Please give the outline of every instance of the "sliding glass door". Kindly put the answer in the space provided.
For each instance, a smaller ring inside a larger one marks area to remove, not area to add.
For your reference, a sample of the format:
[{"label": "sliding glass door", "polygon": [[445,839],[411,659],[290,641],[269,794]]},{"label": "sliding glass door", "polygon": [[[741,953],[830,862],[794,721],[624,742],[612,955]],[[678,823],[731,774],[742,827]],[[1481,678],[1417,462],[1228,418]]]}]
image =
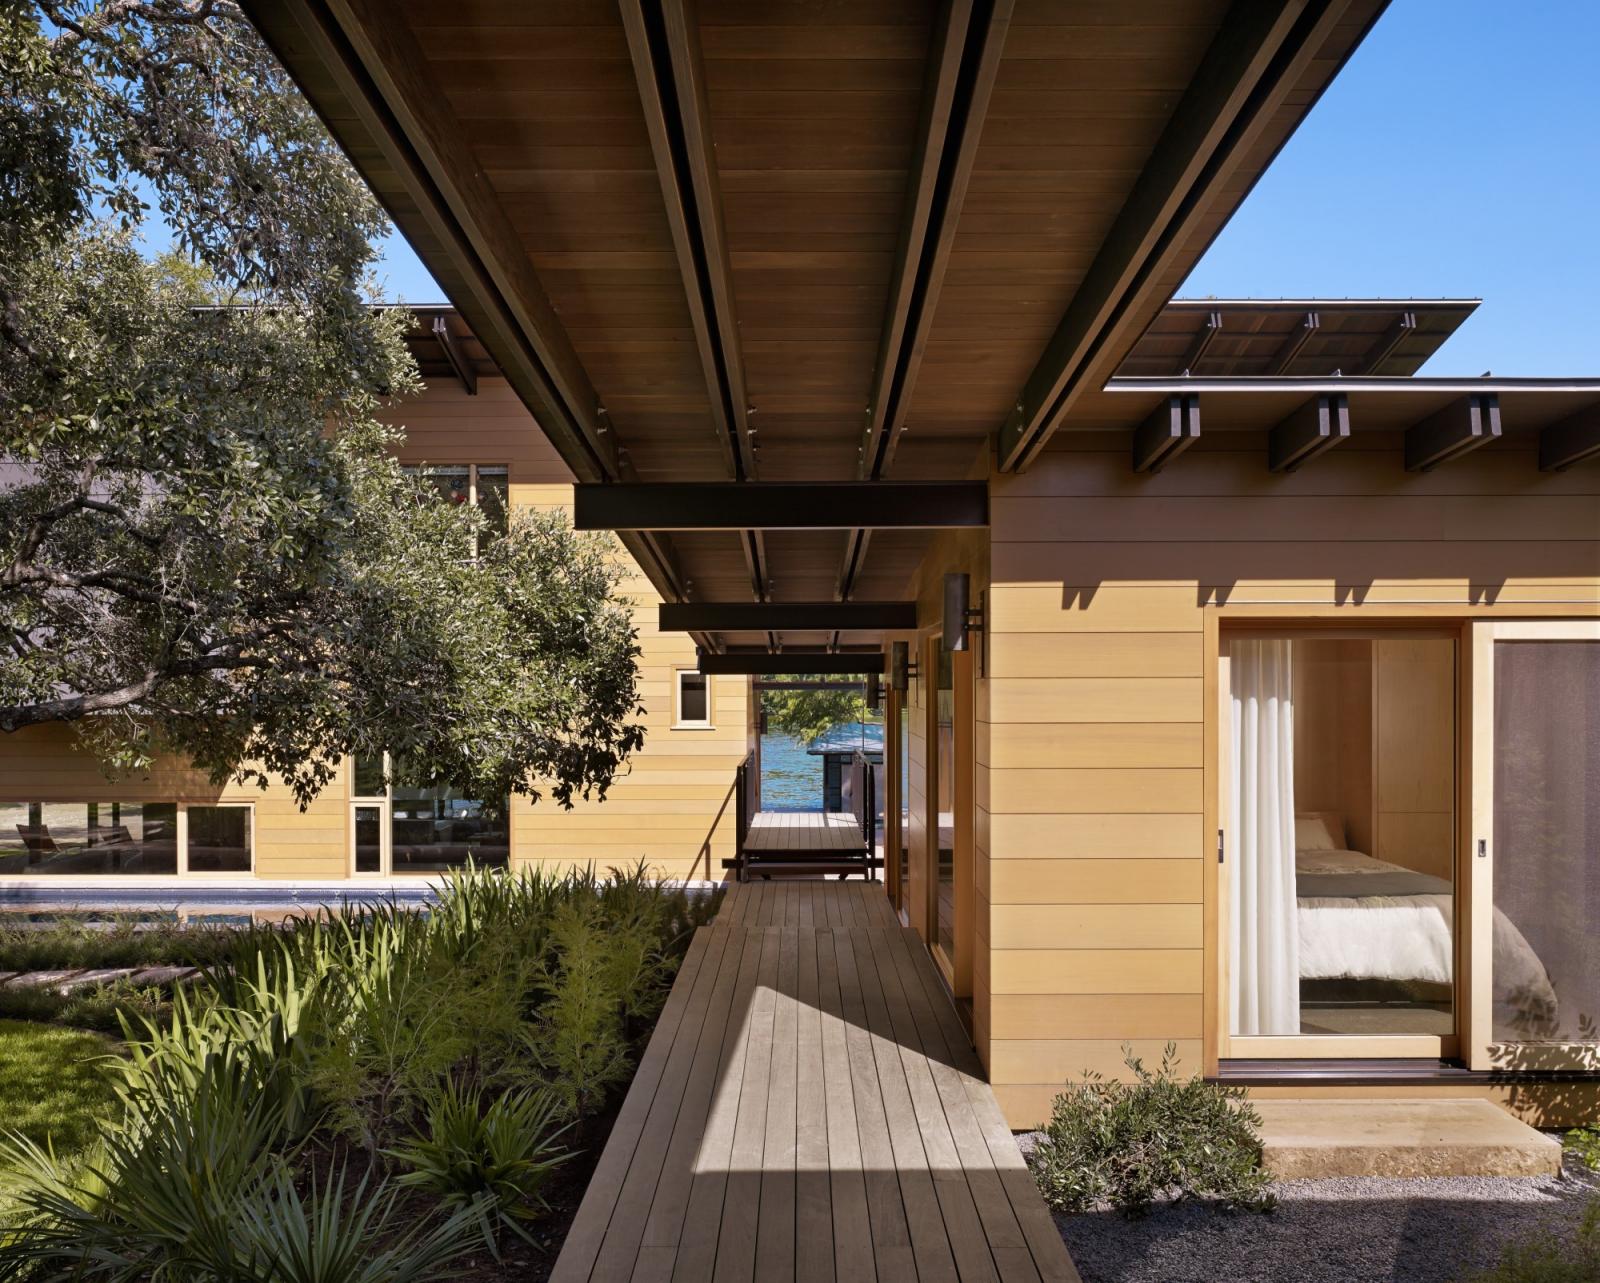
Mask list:
[{"label": "sliding glass door", "polygon": [[1469,1061],[1474,1069],[1600,1069],[1600,622],[1475,623],[1473,630],[1472,701],[1472,938]]}]

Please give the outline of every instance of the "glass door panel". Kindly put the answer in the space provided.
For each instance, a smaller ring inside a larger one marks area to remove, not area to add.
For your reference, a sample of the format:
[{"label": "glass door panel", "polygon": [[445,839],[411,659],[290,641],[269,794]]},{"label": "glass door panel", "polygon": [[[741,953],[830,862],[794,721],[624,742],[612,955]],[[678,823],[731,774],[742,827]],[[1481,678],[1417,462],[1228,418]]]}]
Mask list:
[{"label": "glass door panel", "polygon": [[1475,776],[1476,796],[1474,1049],[1473,1066],[1535,1069],[1600,1066],[1600,731],[1600,624],[1525,623],[1476,625]]},{"label": "glass door panel", "polygon": [[353,810],[354,873],[375,875],[385,872],[383,807],[378,805],[356,805]]}]

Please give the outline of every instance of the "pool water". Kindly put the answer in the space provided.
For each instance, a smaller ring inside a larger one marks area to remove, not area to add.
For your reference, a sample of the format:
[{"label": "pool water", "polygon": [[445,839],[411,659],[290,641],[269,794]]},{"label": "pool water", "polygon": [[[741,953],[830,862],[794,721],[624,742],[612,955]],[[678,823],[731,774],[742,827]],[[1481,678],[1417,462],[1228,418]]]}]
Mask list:
[{"label": "pool water", "polygon": [[799,739],[788,735],[767,733],[761,739],[761,805],[763,810],[796,811],[821,811],[823,806],[823,759],[819,756],[810,756]]}]

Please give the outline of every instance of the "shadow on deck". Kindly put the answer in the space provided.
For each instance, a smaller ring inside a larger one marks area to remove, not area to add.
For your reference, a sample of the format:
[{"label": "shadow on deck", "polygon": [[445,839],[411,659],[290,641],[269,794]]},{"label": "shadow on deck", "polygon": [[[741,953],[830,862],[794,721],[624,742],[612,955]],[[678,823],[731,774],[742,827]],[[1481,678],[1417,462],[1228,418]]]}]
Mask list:
[{"label": "shadow on deck", "polygon": [[901,926],[877,884],[810,882],[735,885],[713,924],[697,931],[551,1277],[555,1280],[931,1280],[1068,1280],[1079,1278],[986,1083],[963,1028],[918,937]]}]

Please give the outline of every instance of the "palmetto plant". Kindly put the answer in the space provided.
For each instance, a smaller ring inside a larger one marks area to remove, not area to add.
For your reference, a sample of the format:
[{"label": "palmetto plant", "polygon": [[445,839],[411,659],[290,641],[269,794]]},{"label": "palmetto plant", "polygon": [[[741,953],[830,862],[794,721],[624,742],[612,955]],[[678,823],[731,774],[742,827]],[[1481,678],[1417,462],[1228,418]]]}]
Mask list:
[{"label": "palmetto plant", "polygon": [[398,1178],[399,1185],[424,1189],[438,1197],[444,1207],[470,1213],[478,1225],[485,1244],[497,1254],[496,1229],[502,1225],[531,1242],[521,1223],[545,1209],[541,1191],[552,1171],[571,1155],[555,1144],[568,1128],[557,1125],[561,1107],[556,1097],[545,1090],[529,1089],[500,1095],[484,1108],[482,1090],[447,1081],[437,1092],[427,1112],[426,1129],[388,1153],[409,1170]]}]

